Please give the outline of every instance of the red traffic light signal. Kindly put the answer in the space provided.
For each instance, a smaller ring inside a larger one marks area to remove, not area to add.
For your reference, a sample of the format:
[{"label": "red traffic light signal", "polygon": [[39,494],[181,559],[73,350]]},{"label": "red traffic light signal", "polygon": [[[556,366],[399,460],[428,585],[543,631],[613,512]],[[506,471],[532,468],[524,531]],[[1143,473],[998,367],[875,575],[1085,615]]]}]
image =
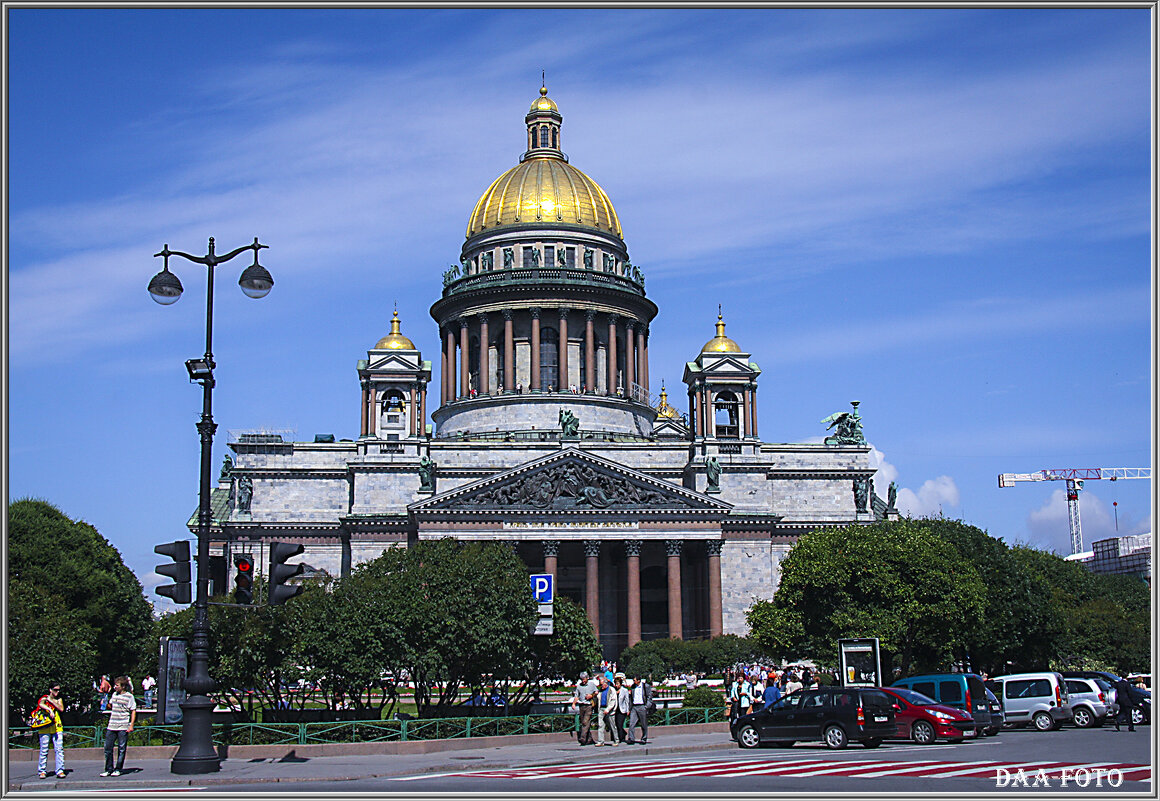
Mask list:
[{"label": "red traffic light signal", "polygon": [[236,568],[234,598],[235,603],[247,605],[253,602],[253,570],[254,564],[252,554],[239,554],[234,557],[234,563]]}]

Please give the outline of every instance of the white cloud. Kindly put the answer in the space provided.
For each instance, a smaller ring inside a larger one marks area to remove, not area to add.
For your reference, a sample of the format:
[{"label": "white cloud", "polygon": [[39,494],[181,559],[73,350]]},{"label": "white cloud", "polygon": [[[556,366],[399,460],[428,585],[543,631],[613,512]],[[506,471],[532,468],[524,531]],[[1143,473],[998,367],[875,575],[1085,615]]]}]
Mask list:
[{"label": "white cloud", "polygon": [[[960,503],[960,492],[953,478],[943,475],[925,481],[916,491],[906,487],[899,487],[896,504],[901,515],[917,518],[935,516],[947,513],[949,507],[958,507]],[[880,496],[885,497],[889,484],[898,480],[899,470],[887,461],[883,453],[875,447],[871,446],[870,465],[877,470],[874,477],[875,490]]]},{"label": "white cloud", "polygon": [[[1090,550],[1093,542],[1103,539],[1151,532],[1151,517],[1150,513],[1141,518],[1134,518],[1120,513],[1117,530],[1116,510],[1091,490],[1089,483],[1079,496],[1080,523],[1084,550]],[[1065,555],[1071,552],[1070,525],[1065,490],[1061,487],[1054,490],[1049,498],[1038,508],[1031,511],[1027,518],[1027,527],[1031,535],[1031,545]]]}]

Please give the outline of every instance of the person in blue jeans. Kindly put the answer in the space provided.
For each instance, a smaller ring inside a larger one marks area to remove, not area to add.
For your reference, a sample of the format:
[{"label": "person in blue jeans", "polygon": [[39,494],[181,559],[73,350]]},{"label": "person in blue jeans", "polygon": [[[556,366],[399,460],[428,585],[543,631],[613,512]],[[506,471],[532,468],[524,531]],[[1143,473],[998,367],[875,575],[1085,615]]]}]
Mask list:
[{"label": "person in blue jeans", "polygon": [[[105,757],[105,770],[99,776],[120,776],[123,770],[128,736],[135,724],[137,709],[136,700],[132,694],[130,681],[127,676],[118,676],[114,683],[114,692],[110,698],[110,716],[105,735],[104,753]],[[114,768],[113,759],[114,744],[117,751],[117,760]]]},{"label": "person in blue jeans", "polygon": [[38,777],[44,779],[47,775],[47,754],[50,742],[54,748],[56,773],[57,778],[65,778],[63,742],[63,727],[59,712],[63,712],[64,705],[61,696],[61,685],[57,682],[51,682],[49,692],[38,700],[38,707],[48,713],[53,719],[52,725],[39,730],[39,746]]}]

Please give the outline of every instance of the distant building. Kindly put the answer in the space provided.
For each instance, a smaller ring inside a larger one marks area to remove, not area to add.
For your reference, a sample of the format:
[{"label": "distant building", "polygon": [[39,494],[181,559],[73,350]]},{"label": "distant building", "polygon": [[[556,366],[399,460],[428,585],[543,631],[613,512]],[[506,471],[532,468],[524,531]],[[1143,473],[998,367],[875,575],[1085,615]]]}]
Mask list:
[{"label": "distant building", "polygon": [[1109,538],[1093,542],[1092,550],[1067,556],[1066,559],[1080,562],[1093,572],[1100,573],[1137,575],[1151,582],[1151,558],[1152,536],[1148,534]]},{"label": "distant building", "polygon": [[[667,390],[651,393],[649,327],[659,308],[646,296],[643,273],[629,259],[618,216],[603,188],[569,162],[561,147],[559,109],[542,88],[526,116],[526,153],[483,193],[470,216],[457,264],[443,272],[441,294],[430,309],[442,348],[436,368],[403,333],[397,312],[389,330],[357,363],[349,421],[360,421],[357,440],[324,435],[296,443],[269,431],[235,436],[213,500],[213,549],[218,565],[232,565],[231,554],[252,553],[259,572],[266,568],[270,541],[302,542],[309,564],[336,577],[392,548],[440,538],[507,542],[531,571],[556,574],[557,592],[584,605],[610,659],[641,639],[747,633],[745,611],[756,598],[771,598],[780,578],[780,563],[799,536],[815,528],[897,518],[893,503],[880,500],[858,407],[828,417],[832,435],[823,443],[770,443],[757,434],[758,364],[726,333],[723,316],[687,327],[689,338],[716,332],[682,367],[687,412],[673,408]],[[684,288],[704,295],[706,307],[736,291],[726,282]],[[775,394],[809,391],[783,371],[767,380]],[[818,399],[818,418],[834,410],[834,399]]]}]

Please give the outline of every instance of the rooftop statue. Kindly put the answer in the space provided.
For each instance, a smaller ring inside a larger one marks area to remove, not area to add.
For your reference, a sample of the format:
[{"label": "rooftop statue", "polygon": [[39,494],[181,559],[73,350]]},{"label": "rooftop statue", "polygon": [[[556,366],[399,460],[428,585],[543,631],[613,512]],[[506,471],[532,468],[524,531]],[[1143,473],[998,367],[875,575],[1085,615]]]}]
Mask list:
[{"label": "rooftop statue", "polygon": [[421,457],[419,465],[420,491],[427,491],[434,492],[435,488],[435,479],[436,463],[426,454]]},{"label": "rooftop statue", "polygon": [[720,491],[720,478],[722,470],[720,463],[715,456],[710,456],[706,462],[707,492],[716,492]]},{"label": "rooftop statue", "polygon": [[867,445],[862,428],[862,419],[858,412],[859,401],[852,401],[853,411],[837,413],[831,415],[820,422],[835,430],[834,436],[825,437],[824,444],[829,445]]},{"label": "rooftop statue", "polygon": [[574,438],[578,436],[579,428],[579,421],[572,411],[567,409],[561,409],[559,413],[559,420],[562,431],[562,437],[567,438]]},{"label": "rooftop statue", "polygon": [[224,458],[219,477],[219,481],[229,478],[232,472],[233,464],[231,456],[227,453]]}]

